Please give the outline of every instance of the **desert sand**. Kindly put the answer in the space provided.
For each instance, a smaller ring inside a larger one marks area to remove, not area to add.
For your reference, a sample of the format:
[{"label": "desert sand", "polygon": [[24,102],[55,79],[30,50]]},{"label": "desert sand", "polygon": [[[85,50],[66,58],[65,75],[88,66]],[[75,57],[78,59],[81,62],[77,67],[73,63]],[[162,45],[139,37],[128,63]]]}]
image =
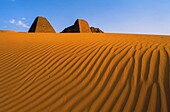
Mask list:
[{"label": "desert sand", "polygon": [[107,112],[111,111],[116,112],[147,112],[166,112],[170,111],[170,36],[156,35],[118,34],[90,34],[86,33],[82,34],[72,34],[68,33],[64,34],[46,33],[18,33],[0,32],[0,112],[62,112],[66,111],[81,112],[87,112],[85,111],[95,112],[99,111],[103,112]]}]

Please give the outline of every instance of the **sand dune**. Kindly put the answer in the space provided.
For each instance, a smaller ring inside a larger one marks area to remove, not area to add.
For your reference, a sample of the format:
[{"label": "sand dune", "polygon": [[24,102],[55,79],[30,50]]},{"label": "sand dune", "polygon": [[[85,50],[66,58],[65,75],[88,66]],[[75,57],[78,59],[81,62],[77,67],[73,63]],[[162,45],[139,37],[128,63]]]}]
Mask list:
[{"label": "sand dune", "polygon": [[0,34],[1,33],[7,32],[6,33],[8,32],[9,33],[14,33],[16,31],[10,30],[0,30]]},{"label": "sand dune", "polygon": [[0,112],[43,112],[72,111],[77,112],[86,111],[95,112],[99,111],[106,112],[111,111],[118,112],[122,111],[127,112],[157,112],[166,112],[170,111],[170,37],[168,36],[115,34],[52,34],[42,33],[38,34],[26,33],[10,33],[0,32]]}]

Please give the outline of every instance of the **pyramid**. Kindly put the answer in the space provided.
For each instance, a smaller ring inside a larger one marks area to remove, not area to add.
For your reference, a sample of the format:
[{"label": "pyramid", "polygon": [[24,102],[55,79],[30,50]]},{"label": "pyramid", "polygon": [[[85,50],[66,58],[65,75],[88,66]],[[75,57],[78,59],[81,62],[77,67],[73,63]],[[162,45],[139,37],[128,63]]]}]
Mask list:
[{"label": "pyramid", "polygon": [[77,19],[75,23],[73,23],[75,24],[71,26],[67,28],[66,28],[61,32],[64,33],[91,33],[91,31],[89,25],[85,20]]},{"label": "pyramid", "polygon": [[90,27],[90,28],[93,34],[94,33],[105,33],[103,31],[98,28],[92,27]]},{"label": "pyramid", "polygon": [[55,33],[55,31],[47,19],[41,16],[38,16],[34,21],[31,27],[28,32],[43,33]]}]

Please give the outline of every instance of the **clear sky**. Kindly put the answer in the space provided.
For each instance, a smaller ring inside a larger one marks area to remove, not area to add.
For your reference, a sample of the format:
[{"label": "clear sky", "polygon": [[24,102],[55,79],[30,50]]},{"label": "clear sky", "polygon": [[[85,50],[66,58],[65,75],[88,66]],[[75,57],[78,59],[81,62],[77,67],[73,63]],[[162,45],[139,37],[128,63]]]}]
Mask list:
[{"label": "clear sky", "polygon": [[24,31],[28,31],[29,28],[34,20],[38,16],[43,16],[47,18],[57,32],[61,32],[65,28],[73,24],[77,18],[84,19],[88,21],[91,26],[98,27],[106,32],[121,33],[138,33],[161,34],[170,34],[170,0],[0,0],[0,30],[9,30]]}]

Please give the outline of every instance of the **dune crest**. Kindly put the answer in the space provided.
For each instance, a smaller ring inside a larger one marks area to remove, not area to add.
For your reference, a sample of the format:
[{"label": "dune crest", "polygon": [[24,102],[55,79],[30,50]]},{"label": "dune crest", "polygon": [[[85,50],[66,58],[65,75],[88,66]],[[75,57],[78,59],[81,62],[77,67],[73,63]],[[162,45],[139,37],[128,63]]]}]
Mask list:
[{"label": "dune crest", "polygon": [[10,30],[0,30],[0,33],[4,32],[5,33],[16,33],[16,31]]},{"label": "dune crest", "polygon": [[170,111],[170,36],[141,35],[119,34],[93,34],[87,33],[83,34],[63,34],[47,33],[43,34],[17,33],[0,33],[0,112],[63,112],[67,111],[80,112],[84,111],[95,112],[101,111],[102,112],[122,112],[166,112]]}]

